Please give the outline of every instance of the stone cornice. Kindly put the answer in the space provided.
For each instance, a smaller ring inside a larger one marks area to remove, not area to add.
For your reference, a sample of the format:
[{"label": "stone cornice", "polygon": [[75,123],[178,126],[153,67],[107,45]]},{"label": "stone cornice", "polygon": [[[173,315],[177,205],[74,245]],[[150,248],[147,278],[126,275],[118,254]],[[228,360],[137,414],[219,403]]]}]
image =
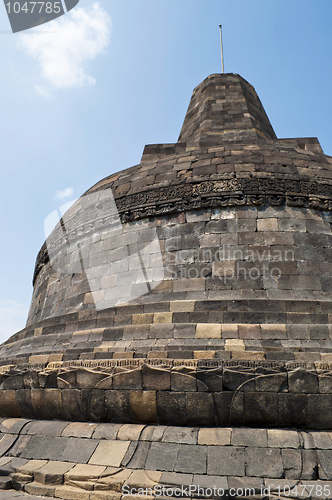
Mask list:
[{"label": "stone cornice", "polygon": [[235,206],[282,206],[287,205],[292,207],[307,208],[312,208],[324,211],[332,211],[332,184],[322,183],[300,179],[280,179],[273,177],[245,178],[213,180],[156,188],[117,199],[116,203],[123,222],[127,222],[143,218],[177,212],[206,208],[225,208]]}]

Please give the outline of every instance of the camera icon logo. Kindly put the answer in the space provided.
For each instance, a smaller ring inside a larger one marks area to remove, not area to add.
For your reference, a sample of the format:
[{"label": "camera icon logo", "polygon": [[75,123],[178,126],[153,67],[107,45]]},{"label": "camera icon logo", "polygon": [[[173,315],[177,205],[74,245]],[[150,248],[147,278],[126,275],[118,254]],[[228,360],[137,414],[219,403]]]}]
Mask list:
[{"label": "camera icon logo", "polygon": [[63,15],[73,9],[79,2],[79,0],[55,0],[37,1],[15,0],[4,0],[6,10],[11,26],[13,33],[19,32],[39,26],[55,19]]}]

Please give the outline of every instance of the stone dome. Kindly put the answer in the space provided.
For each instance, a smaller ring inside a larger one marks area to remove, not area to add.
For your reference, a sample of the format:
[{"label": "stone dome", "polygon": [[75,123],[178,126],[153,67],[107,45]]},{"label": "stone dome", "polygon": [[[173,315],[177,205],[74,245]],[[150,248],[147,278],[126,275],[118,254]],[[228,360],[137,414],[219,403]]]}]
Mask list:
[{"label": "stone dome", "polygon": [[[324,154],[317,138],[278,139],[254,88],[238,74],[209,75],[194,91],[177,144],[146,145],[140,164],[105,178],[90,189],[67,211],[60,212],[60,220],[39,253],[34,274],[34,290],[26,328],[9,339],[0,349],[0,362],[8,380],[19,377],[18,387],[8,385],[8,390],[39,390],[48,380],[49,390],[65,391],[82,389],[96,391],[103,402],[87,410],[73,410],[72,394],[66,393],[67,409],[48,410],[51,419],[55,413],[70,419],[82,419],[172,422],[174,408],[182,408],[182,424],[217,425],[235,424],[327,427],[327,415],[317,416],[310,404],[303,410],[294,410],[303,392],[313,394],[322,409],[331,403],[332,323],[332,237],[331,233],[332,187],[332,158]],[[37,415],[37,402],[22,403],[20,392],[10,412]],[[36,387],[24,381],[24,373],[35,373]],[[140,405],[130,394],[133,390],[140,393]],[[143,402],[149,410],[145,416],[138,409]],[[103,391],[112,392],[107,399]]]}]

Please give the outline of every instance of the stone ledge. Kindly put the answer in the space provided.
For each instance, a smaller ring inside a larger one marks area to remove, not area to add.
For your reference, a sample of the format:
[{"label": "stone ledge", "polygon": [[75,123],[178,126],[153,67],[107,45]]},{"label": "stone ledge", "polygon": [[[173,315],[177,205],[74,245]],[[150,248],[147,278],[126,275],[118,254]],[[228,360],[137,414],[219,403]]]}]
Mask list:
[{"label": "stone ledge", "polygon": [[[72,498],[94,500],[101,492],[107,498],[122,498],[122,487],[133,488],[153,488],[158,485],[167,487],[199,485],[203,488],[217,486],[227,491],[231,488],[253,488],[258,495],[260,487],[270,488],[270,494],[284,488],[310,484],[316,487],[332,486],[332,473],[330,465],[332,458],[332,432],[300,432],[286,429],[218,428],[148,426],[101,424],[93,424],[94,432],[86,439],[89,423],[81,424],[63,423],[52,436],[46,436],[51,425],[57,426],[58,422],[32,421],[16,419],[0,420],[0,436],[13,435],[21,444],[14,447],[0,458],[0,470],[12,470],[12,480],[15,487],[29,493],[67,499]],[[72,462],[63,453],[62,460],[48,458],[50,448],[63,440],[63,450],[69,449],[68,442],[73,450],[77,450],[77,460]],[[74,437],[68,437],[67,427],[78,426]],[[82,447],[90,450],[83,460]],[[105,439],[95,439],[96,435],[101,435],[101,429]],[[29,459],[31,449],[37,458]],[[92,463],[97,455],[99,464]],[[97,444],[91,448],[87,445],[92,442]],[[323,498],[332,498],[332,489],[331,496],[326,494]],[[30,441],[21,441],[28,436]],[[115,464],[110,466],[110,458]],[[311,498],[307,491],[307,498]]]},{"label": "stone ledge", "polygon": [[[23,417],[61,420],[148,424],[153,423],[190,425],[223,426],[235,425],[303,428],[321,430],[329,429],[331,425],[332,391],[331,365],[296,363],[285,363],[273,364],[258,360],[248,361],[237,360],[222,362],[218,360],[200,359],[203,353],[199,353],[198,359],[175,363],[161,359],[151,360],[147,363],[139,359],[118,360],[115,367],[112,360],[106,361],[100,366],[87,363],[69,365],[51,369],[12,368],[6,373],[1,375],[0,406],[0,415],[4,417]],[[317,412],[317,406],[322,410]]]}]

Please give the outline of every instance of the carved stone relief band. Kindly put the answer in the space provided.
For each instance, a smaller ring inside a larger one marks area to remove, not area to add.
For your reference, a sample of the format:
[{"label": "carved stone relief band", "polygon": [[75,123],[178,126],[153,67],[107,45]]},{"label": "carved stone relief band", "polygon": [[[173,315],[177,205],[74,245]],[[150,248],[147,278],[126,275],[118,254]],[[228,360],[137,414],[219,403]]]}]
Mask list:
[{"label": "carved stone relief band", "polygon": [[196,209],[237,206],[280,206],[287,205],[293,207],[313,208],[325,211],[332,211],[332,184],[326,184],[298,179],[278,179],[270,177],[262,178],[237,178],[224,180],[204,181],[199,183],[183,184],[176,186],[158,188],[123,197],[116,200],[117,206],[123,222],[139,219],[145,217]]}]

